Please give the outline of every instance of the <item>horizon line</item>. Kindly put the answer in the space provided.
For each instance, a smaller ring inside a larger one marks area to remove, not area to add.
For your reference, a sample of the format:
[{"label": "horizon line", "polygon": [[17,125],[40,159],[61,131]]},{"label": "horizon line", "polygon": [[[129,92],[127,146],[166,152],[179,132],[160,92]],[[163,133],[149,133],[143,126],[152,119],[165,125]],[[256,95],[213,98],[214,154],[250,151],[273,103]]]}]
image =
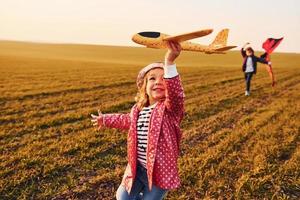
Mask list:
[{"label": "horizon line", "polygon": [[[96,46],[105,46],[118,47],[122,47],[141,48],[148,48],[140,45],[139,46],[134,44],[134,42],[132,46],[119,44],[120,45],[112,44],[107,44],[93,43],[75,42],[63,42],[45,41],[41,41],[27,40],[23,40],[5,39],[1,39],[0,37],[0,42],[7,42],[26,43],[40,44],[65,45],[77,45]],[[296,54],[300,54],[300,52],[288,51],[278,51],[273,53],[285,53]],[[233,50],[228,50],[231,51],[240,51],[240,49],[235,49]],[[264,52],[258,50],[255,52]]]}]

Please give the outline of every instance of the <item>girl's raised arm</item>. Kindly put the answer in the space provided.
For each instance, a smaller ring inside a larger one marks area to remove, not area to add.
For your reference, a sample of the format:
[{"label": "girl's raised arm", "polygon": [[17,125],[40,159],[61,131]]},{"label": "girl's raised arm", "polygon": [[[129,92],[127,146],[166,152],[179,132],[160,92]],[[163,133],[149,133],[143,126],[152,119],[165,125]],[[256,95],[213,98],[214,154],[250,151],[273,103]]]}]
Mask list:
[{"label": "girl's raised arm", "polygon": [[175,63],[175,59],[179,56],[181,51],[181,47],[179,43],[175,42],[169,42],[167,46],[168,46],[168,50],[165,56],[165,64],[164,69],[165,73],[164,74],[165,82],[167,90],[165,104],[166,104],[166,108],[171,112],[173,112],[180,122],[181,118],[182,119],[184,112],[184,94],[183,89],[180,78],[177,72]]}]

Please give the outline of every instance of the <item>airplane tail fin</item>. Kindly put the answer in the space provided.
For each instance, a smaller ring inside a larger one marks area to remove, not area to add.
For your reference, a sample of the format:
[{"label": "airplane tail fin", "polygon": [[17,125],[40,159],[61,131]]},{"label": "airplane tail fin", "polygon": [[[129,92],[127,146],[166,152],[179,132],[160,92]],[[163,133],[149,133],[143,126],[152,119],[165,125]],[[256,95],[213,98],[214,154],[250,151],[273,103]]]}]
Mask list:
[{"label": "airplane tail fin", "polygon": [[224,29],[220,31],[217,35],[213,42],[209,45],[211,48],[216,49],[226,47],[228,35],[229,29]]},{"label": "airplane tail fin", "polygon": [[213,51],[214,53],[219,52],[227,51],[233,48],[238,47],[236,46],[227,46],[227,41],[229,30],[230,29],[224,29],[219,32],[214,40],[209,46],[209,47],[214,50]]}]

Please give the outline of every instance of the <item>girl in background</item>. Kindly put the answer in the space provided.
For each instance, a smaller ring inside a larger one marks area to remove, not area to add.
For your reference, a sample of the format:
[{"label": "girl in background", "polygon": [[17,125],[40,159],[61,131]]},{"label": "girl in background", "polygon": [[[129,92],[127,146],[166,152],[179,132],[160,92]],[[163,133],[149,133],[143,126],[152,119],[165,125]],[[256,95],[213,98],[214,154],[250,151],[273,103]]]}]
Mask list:
[{"label": "girl in background", "polygon": [[246,84],[246,88],[245,95],[248,96],[250,95],[250,87],[251,81],[253,74],[256,74],[257,68],[257,62],[259,62],[265,64],[271,65],[271,62],[269,62],[262,57],[258,57],[254,55],[254,51],[251,46],[248,45],[251,43],[247,43],[242,47],[241,52],[242,56],[244,60],[243,62],[242,69],[243,70]]}]

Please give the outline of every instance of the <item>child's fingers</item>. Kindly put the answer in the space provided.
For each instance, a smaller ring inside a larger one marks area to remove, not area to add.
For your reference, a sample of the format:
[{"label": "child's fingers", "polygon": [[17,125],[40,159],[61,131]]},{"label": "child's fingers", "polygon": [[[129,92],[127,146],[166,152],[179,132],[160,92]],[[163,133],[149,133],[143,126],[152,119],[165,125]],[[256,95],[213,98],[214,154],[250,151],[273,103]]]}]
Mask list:
[{"label": "child's fingers", "polygon": [[173,51],[180,52],[181,50],[181,46],[178,42],[174,41],[170,41],[170,47]]},{"label": "child's fingers", "polygon": [[172,41],[168,41],[167,43],[167,47],[169,51],[174,51],[173,41],[172,43]]},{"label": "child's fingers", "polygon": [[181,45],[177,42],[175,43],[176,51],[180,52],[181,50]]},{"label": "child's fingers", "polygon": [[172,41],[170,45],[172,50],[174,51],[178,50],[177,49],[175,42]]},{"label": "child's fingers", "polygon": [[171,50],[173,47],[173,42],[172,41],[168,41],[169,47]]},{"label": "child's fingers", "polygon": [[101,111],[98,109],[98,116],[93,114],[91,114],[92,119],[91,120],[93,126],[98,127],[97,129],[100,130],[101,128],[98,123],[99,116],[100,118],[102,115]]},{"label": "child's fingers", "polygon": [[98,116],[93,114],[91,114],[91,117],[94,118],[98,118]]},{"label": "child's fingers", "polygon": [[97,123],[97,121],[93,120],[91,120],[91,122],[94,126],[94,123]]},{"label": "child's fingers", "polygon": [[167,41],[167,48],[173,51],[176,50],[175,42],[173,41]]},{"label": "child's fingers", "polygon": [[180,51],[182,48],[180,43],[177,43],[177,46]]},{"label": "child's fingers", "polygon": [[169,50],[171,48],[170,45],[170,41],[168,41],[167,40],[166,45]]}]

